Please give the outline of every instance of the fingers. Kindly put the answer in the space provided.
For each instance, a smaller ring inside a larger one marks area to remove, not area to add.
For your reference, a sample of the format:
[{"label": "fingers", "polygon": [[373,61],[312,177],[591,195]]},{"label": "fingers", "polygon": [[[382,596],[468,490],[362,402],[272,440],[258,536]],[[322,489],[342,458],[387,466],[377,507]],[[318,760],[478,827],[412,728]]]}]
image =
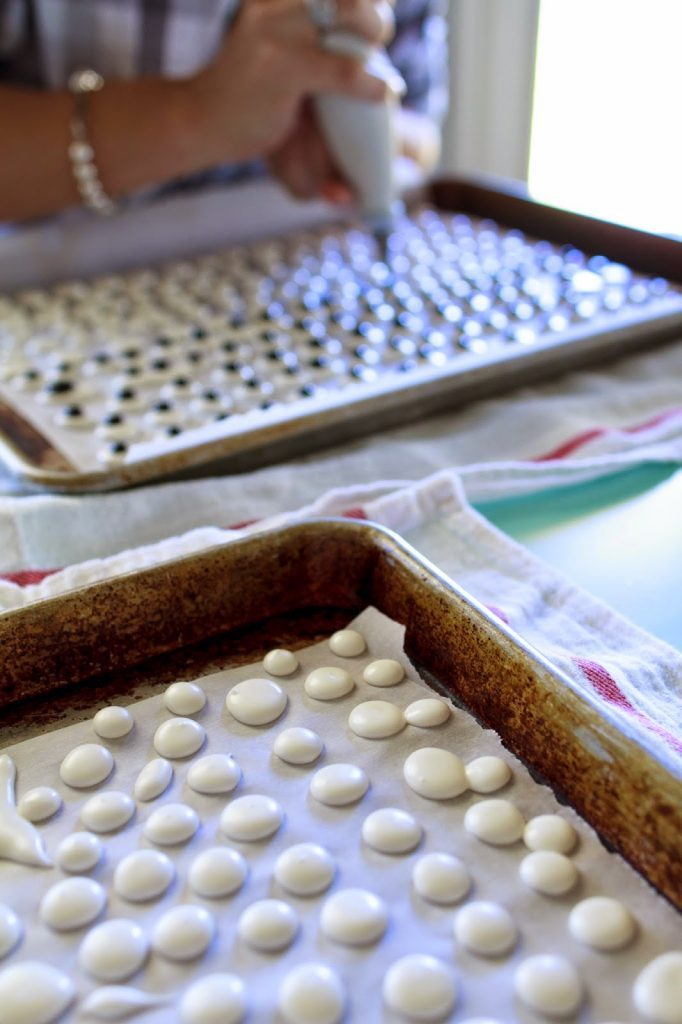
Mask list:
[{"label": "fingers", "polygon": [[351,32],[358,35],[373,45],[383,45],[391,39],[395,30],[395,18],[392,4],[387,0],[338,0],[337,16],[334,28]]},{"label": "fingers", "polygon": [[386,98],[387,86],[383,80],[365,71],[361,63],[353,58],[327,52],[314,47],[301,54],[301,58],[298,68],[298,76],[295,84],[302,94],[321,93],[337,93],[361,99],[379,102]]},{"label": "fingers", "polygon": [[350,189],[339,178],[316,121],[308,107],[304,107],[297,125],[290,137],[270,156],[269,165],[272,174],[294,197],[305,200],[322,196],[333,203],[347,202],[351,197]]}]

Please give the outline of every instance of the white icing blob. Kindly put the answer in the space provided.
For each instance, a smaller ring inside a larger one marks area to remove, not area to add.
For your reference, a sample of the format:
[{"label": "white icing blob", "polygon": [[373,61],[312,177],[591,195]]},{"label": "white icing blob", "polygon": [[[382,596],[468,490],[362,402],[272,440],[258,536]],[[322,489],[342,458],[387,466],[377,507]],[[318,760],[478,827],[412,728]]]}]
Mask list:
[{"label": "white icing blob", "polygon": [[552,814],[543,814],[530,819],[525,826],[523,834],[524,843],[531,850],[549,850],[565,854],[569,853],[575,847],[577,840],[577,834],[572,825],[560,816]]},{"label": "white icing blob", "polygon": [[170,803],[155,809],[145,823],[143,829],[144,836],[151,841],[159,845],[168,846],[176,845],[187,841],[195,834],[200,824],[199,817],[194,809],[185,804],[177,803]]},{"label": "white icing blob", "polygon": [[387,687],[395,685],[403,680],[405,675],[403,667],[399,662],[392,659],[378,659],[367,665],[363,673],[363,678],[368,684],[378,687]]},{"label": "white icing blob", "polygon": [[429,799],[444,800],[458,796],[467,789],[467,783],[464,764],[458,756],[443,748],[425,747],[412,752],[404,762],[403,772],[405,780],[411,788],[420,795]]},{"label": "white icing blob", "polygon": [[263,666],[269,673],[278,677],[291,675],[298,669],[299,665],[298,659],[294,652],[284,649],[273,649],[266,654],[263,660]]},{"label": "white icing blob", "polygon": [[524,820],[518,808],[509,801],[502,799],[482,800],[468,808],[464,818],[465,829],[482,841],[492,845],[511,845],[520,839],[524,830]]},{"label": "white icing blob", "polygon": [[662,954],[650,962],[641,972],[636,979],[633,990],[633,1000],[638,1011],[656,1024],[682,1024],[682,952],[675,951]]},{"label": "white icing blob", "polygon": [[616,899],[605,897],[593,897],[578,902],[571,910],[568,922],[569,931],[574,938],[598,950],[607,951],[620,949],[629,943],[634,937],[636,930],[636,922],[627,907]]},{"label": "white icing blob", "polygon": [[413,726],[424,728],[431,728],[445,723],[451,716],[450,707],[443,701],[436,698],[421,698],[408,705],[404,712],[404,716],[407,723]]},{"label": "white icing blob", "polygon": [[98,736],[110,740],[122,738],[132,731],[134,723],[133,716],[126,707],[112,705],[101,709],[96,713],[93,719],[93,727]]},{"label": "white icing blob", "polygon": [[103,782],[112,772],[114,765],[114,758],[110,751],[102,745],[93,743],[87,743],[76,747],[68,753],[61,763],[59,771],[62,781],[73,788],[90,788]]},{"label": "white icing blob", "polygon": [[87,832],[77,832],[65,837],[59,844],[56,851],[56,860],[60,868],[65,871],[76,873],[90,870],[98,864],[101,858],[103,850],[102,844],[98,837]]},{"label": "white icing blob", "polygon": [[480,794],[487,794],[495,792],[505,786],[511,778],[512,773],[508,764],[499,757],[491,755],[484,755],[473,760],[466,765],[465,770],[469,788],[473,791]]},{"label": "white icing blob", "polygon": [[164,914],[155,925],[152,936],[152,947],[156,953],[172,960],[181,962],[196,959],[206,951],[216,932],[215,918],[206,908],[189,904],[184,904],[175,907]]},{"label": "white icing blob", "polygon": [[40,835],[34,826],[20,815],[15,806],[15,788],[16,770],[13,760],[4,753],[0,758],[0,858],[32,866],[49,867],[52,863],[45,850]]},{"label": "white icing blob", "polygon": [[155,899],[165,893],[172,883],[176,874],[175,866],[168,856],[159,851],[151,849],[141,849],[133,852],[125,857],[117,864],[113,878],[113,890],[122,898],[132,902],[141,902]]},{"label": "white icing blob", "polygon": [[226,806],[220,817],[220,828],[228,838],[244,841],[256,841],[270,837],[279,829],[284,817],[282,808],[273,798],[264,795],[252,794],[235,799]]},{"label": "white icing blob", "polygon": [[417,1021],[441,1021],[451,1013],[457,997],[457,986],[451,970],[441,961],[431,956],[420,954],[412,954],[404,957],[392,964],[384,978],[382,989],[384,1000],[388,1007],[396,1013]]},{"label": "white icing blob", "polygon": [[516,995],[531,1009],[548,1016],[561,1017],[572,1016],[580,1006],[583,996],[583,986],[579,975],[571,963],[561,956],[553,955],[537,955],[527,959],[520,964],[515,973],[514,984]]},{"label": "white icing blob", "polygon": [[332,652],[337,655],[343,657],[355,657],[363,653],[366,649],[366,641],[362,634],[352,629],[344,629],[336,632],[332,635],[329,641],[329,646]]},{"label": "white icing blob", "polygon": [[363,738],[376,739],[390,737],[401,731],[406,724],[402,710],[397,705],[381,700],[373,700],[364,702],[354,707],[349,716],[348,723],[352,731]]},{"label": "white icing blob", "polygon": [[27,961],[7,967],[0,972],[0,1004],[3,1024],[51,1024],[60,1017],[72,1002],[75,996],[75,987],[68,976],[50,965],[34,961]]},{"label": "white icing blob", "polygon": [[154,800],[166,790],[172,781],[174,771],[172,765],[165,758],[157,757],[148,762],[141,770],[134,784],[134,795],[137,800],[145,802]]},{"label": "white icing blob", "polygon": [[336,864],[334,859],[324,847],[313,843],[301,843],[287,849],[278,857],[274,869],[274,877],[283,888],[297,896],[307,896],[316,895],[328,889],[336,875]]},{"label": "white icing blob", "polygon": [[62,799],[59,793],[51,787],[45,786],[40,786],[29,790],[20,799],[18,805],[19,814],[28,821],[34,823],[46,821],[58,812],[62,806]]},{"label": "white icing blob", "polygon": [[277,737],[273,746],[274,753],[282,760],[290,764],[299,765],[312,763],[319,757],[324,748],[323,742],[317,733],[305,727],[292,727],[282,731]]},{"label": "white icing blob", "polygon": [[179,681],[168,686],[164,694],[164,703],[167,709],[175,715],[184,716],[196,714],[203,709],[206,703],[206,696],[204,690],[196,683],[185,681]]},{"label": "white icing blob", "polygon": [[343,806],[356,802],[364,796],[369,786],[369,780],[363,769],[355,765],[344,763],[338,763],[323,767],[313,775],[310,785],[310,794],[321,803],[331,806]]},{"label": "white icing blob", "polygon": [[80,928],[93,922],[106,906],[106,892],[100,884],[89,878],[73,877],[58,882],[47,891],[40,902],[39,913],[44,922],[51,928],[58,931],[68,931]]},{"label": "white icing blob", "polygon": [[364,821],[362,827],[362,839],[370,846],[377,851],[388,854],[400,854],[410,852],[418,846],[422,838],[423,832],[422,828],[412,815],[405,811],[395,808],[382,808],[370,814]]},{"label": "white icing blob", "polygon": [[339,1024],[344,1012],[345,998],[342,984],[337,974],[326,965],[317,963],[304,963],[296,967],[287,974],[279,990],[278,1005],[279,1011],[287,1024]]},{"label": "white icing blob", "polygon": [[99,793],[87,800],[81,809],[80,818],[84,826],[92,832],[101,833],[108,833],[119,829],[131,819],[135,811],[135,804],[131,797],[124,792],[111,790]]},{"label": "white icing blob", "polygon": [[304,688],[307,695],[314,699],[324,701],[337,699],[345,696],[352,691],[355,685],[353,678],[346,669],[334,667],[321,667],[312,671],[305,679]]},{"label": "white icing blob", "polygon": [[298,915],[288,903],[275,899],[264,899],[251,904],[243,912],[238,920],[237,929],[240,938],[254,949],[266,952],[283,950],[291,944],[295,937],[299,927]]},{"label": "white icing blob", "polygon": [[214,847],[204,851],[192,862],[188,874],[188,883],[195,893],[205,898],[219,898],[231,895],[241,888],[245,881],[248,873],[248,866],[244,857],[237,851],[228,847]]},{"label": "white icing blob", "polygon": [[279,718],[285,710],[287,703],[287,696],[281,687],[270,679],[251,678],[237,684],[228,692],[225,702],[228,710],[234,718],[244,724],[252,726],[260,726],[270,724]]},{"label": "white icing blob", "polygon": [[487,956],[497,956],[509,952],[516,942],[517,930],[512,917],[505,908],[493,902],[483,901],[476,901],[466,905],[457,914],[454,921],[454,932],[456,940],[472,953]]},{"label": "white icing blob", "polygon": [[522,861],[519,868],[520,877],[527,886],[545,895],[552,896],[562,895],[570,891],[576,884],[578,880],[578,870],[572,861],[563,854],[547,850],[539,850],[528,854]]},{"label": "white icing blob", "polygon": [[433,903],[446,905],[456,903],[463,899],[470,890],[472,884],[471,877],[466,867],[458,858],[446,853],[436,852],[424,855],[418,860],[413,869],[412,878],[415,889],[422,898]]},{"label": "white icing blob", "polygon": [[153,741],[156,752],[163,757],[173,759],[189,757],[198,751],[204,743],[206,735],[203,726],[192,719],[184,717],[178,717],[168,720],[161,724],[156,730]]},{"label": "white icing blob", "polygon": [[215,794],[225,794],[233,791],[239,783],[242,775],[240,767],[232,756],[227,754],[217,753],[205,756],[192,764],[188,771],[186,780],[189,786],[197,792],[210,795]]},{"label": "white icing blob", "polygon": [[12,908],[3,903],[0,903],[0,959],[4,958],[19,942],[23,933],[23,929],[19,918]]},{"label": "white icing blob", "polygon": [[81,967],[91,975],[101,981],[114,982],[122,981],[128,978],[141,968],[147,958],[149,946],[145,932],[136,922],[122,918],[103,922],[88,933],[81,944],[79,951],[79,960]]},{"label": "white icing blob", "polygon": [[152,995],[146,992],[127,986],[103,986],[94,990],[85,998],[80,1007],[81,1013],[94,1018],[105,1021],[121,1021],[165,1002],[165,998]]},{"label": "white icing blob", "polygon": [[328,898],[323,905],[320,917],[320,926],[323,933],[329,938],[344,945],[361,946],[372,944],[382,937],[387,927],[389,918],[388,911],[383,901],[377,895],[362,889],[352,888],[339,891]]},{"label": "white icing blob", "polygon": [[183,1024],[241,1024],[248,1010],[248,1001],[246,988],[241,978],[231,974],[223,973],[205,976],[190,986],[185,993],[180,1004],[180,1019]]}]

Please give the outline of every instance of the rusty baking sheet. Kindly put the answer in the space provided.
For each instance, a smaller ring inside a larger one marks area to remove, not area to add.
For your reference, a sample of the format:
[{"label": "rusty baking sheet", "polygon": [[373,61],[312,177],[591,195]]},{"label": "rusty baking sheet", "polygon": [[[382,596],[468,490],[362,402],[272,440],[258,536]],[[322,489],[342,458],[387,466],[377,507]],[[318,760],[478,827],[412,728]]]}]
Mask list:
[{"label": "rusty baking sheet", "polygon": [[188,678],[259,658],[274,646],[302,647],[326,637],[369,604],[406,627],[405,649],[422,676],[498,733],[504,744],[566,800],[661,893],[682,910],[682,863],[679,856],[682,815],[679,779],[598,713],[551,664],[395,535],[372,524],[332,519],[312,521],[264,533],[152,568],[128,574],[0,616],[0,694],[3,704],[3,739],[9,743],[90,715],[104,701],[145,696],[180,676]]}]

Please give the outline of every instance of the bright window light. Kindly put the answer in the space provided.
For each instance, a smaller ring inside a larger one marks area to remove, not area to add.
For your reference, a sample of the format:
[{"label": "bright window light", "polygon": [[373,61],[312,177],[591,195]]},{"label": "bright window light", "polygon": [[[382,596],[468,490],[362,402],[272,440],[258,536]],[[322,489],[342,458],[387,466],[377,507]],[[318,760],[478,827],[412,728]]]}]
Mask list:
[{"label": "bright window light", "polygon": [[529,189],[535,198],[552,204],[651,231],[682,237],[682,1],[672,0],[541,0],[529,163]]}]

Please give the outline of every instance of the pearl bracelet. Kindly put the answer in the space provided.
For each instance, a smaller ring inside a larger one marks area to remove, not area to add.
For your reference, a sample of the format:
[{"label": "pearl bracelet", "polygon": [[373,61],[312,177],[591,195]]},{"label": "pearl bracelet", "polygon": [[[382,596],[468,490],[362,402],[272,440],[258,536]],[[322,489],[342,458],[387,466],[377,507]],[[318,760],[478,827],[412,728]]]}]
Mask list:
[{"label": "pearl bracelet", "polygon": [[68,154],[78,190],[85,207],[102,216],[108,216],[116,211],[116,204],[106,193],[100,179],[94,158],[94,151],[88,137],[85,118],[88,94],[101,90],[105,81],[95,70],[83,69],[75,72],[69,77],[68,87],[75,99],[75,108],[70,121],[71,141],[68,148]]}]

